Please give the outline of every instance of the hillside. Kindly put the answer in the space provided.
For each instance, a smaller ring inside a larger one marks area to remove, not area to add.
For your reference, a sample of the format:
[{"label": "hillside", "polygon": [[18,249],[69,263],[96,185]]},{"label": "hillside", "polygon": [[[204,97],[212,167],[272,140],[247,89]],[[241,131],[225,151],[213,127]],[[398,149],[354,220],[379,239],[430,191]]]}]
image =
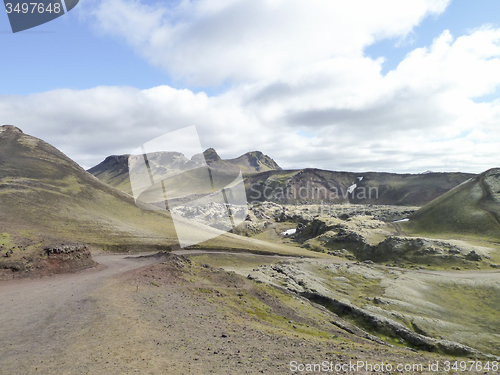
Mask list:
[{"label": "hillside", "polygon": [[156,245],[169,245],[175,243],[175,233],[172,227],[167,225],[169,217],[165,213],[148,211],[138,209],[131,197],[95,178],[54,147],[39,139],[25,134],[18,128],[11,126],[2,126],[0,132],[0,221],[4,237],[9,237],[11,242],[30,244],[35,247],[38,243],[63,242],[82,242],[110,248]]},{"label": "hillside", "polygon": [[307,203],[342,203],[417,206],[422,206],[475,175],[464,173],[437,173],[415,174],[403,174],[372,172],[364,172],[358,173],[329,171],[309,168],[304,170],[286,171],[270,171],[252,175],[246,177],[245,182],[249,201],[262,201],[266,200],[284,204]]},{"label": "hillside", "polygon": [[469,180],[426,205],[409,217],[410,221],[404,225],[405,229],[412,233],[418,233],[443,236],[463,236],[487,238],[495,240],[500,239],[500,198],[499,194],[500,188],[500,169],[496,168],[487,171],[476,177]]},{"label": "hillside", "polygon": [[[321,216],[313,207],[268,203],[252,206],[239,236],[198,225],[194,217],[202,211],[198,205],[184,212],[186,220],[175,223],[175,230],[197,236],[217,232],[219,236],[198,245],[199,251],[160,252],[131,259],[126,254],[110,255],[98,249],[128,252],[171,248],[178,243],[171,216],[177,213],[138,209],[132,197],[94,177],[52,146],[10,125],[0,127],[0,266],[0,279],[55,273],[54,261],[64,262],[73,253],[75,267],[59,267],[58,273],[95,266],[90,250],[102,266],[90,271],[21,283],[4,283],[0,292],[7,304],[0,304],[0,319],[10,322],[0,346],[0,367],[11,373],[37,371],[43,373],[79,372],[104,373],[155,372],[151,364],[167,373],[222,373],[227,369],[240,374],[246,367],[274,374],[277,366],[289,366],[291,356],[304,354],[302,361],[331,356],[334,349],[337,361],[359,360],[369,354],[372,361],[429,363],[454,358],[496,359],[500,352],[498,314],[497,272],[477,272],[481,269],[499,268],[496,249],[467,246],[464,242],[395,237],[396,224],[386,222],[413,212],[417,208],[373,205],[368,216],[354,205],[336,205],[343,211]],[[279,192],[282,187],[304,188],[319,199],[324,192],[347,191],[357,199],[364,188],[376,187],[382,198],[400,203],[410,199],[426,199],[466,177],[462,174],[399,175],[376,173],[360,174],[309,169],[300,171],[269,171],[248,175],[246,183],[264,184],[261,193]],[[421,209],[412,217],[410,224],[426,223],[428,218],[435,219],[427,228],[434,229],[446,222],[456,233],[455,218],[471,231],[498,233],[500,190],[500,168],[473,177]],[[199,165],[178,153],[152,155],[152,167],[159,170],[166,165],[175,170]],[[212,173],[228,177],[235,172],[216,165],[225,162],[209,150]],[[117,175],[124,166],[123,159],[112,157]],[[191,177],[179,190],[197,183],[195,168]],[[296,235],[284,236],[283,232],[296,227]],[[175,175],[164,186],[174,189]],[[435,260],[450,259],[455,263],[442,264]],[[457,264],[466,271],[455,272]],[[218,213],[208,210],[208,217]]]}]

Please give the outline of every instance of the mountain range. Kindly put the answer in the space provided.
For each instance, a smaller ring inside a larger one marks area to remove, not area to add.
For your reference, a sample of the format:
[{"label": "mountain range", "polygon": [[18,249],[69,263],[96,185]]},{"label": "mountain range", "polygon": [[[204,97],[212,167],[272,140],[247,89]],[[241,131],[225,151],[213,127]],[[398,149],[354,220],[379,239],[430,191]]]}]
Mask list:
[{"label": "mountain range", "polygon": [[[284,170],[271,158],[258,151],[249,152],[235,159],[222,159],[212,147],[202,153],[189,159],[179,152],[160,152],[148,154],[148,161],[150,165],[160,177],[165,178],[165,187],[169,197],[179,199],[186,199],[208,194],[212,192],[206,190],[200,180],[201,174],[197,175],[194,168],[203,166],[203,155],[212,174],[219,177],[220,184],[217,188],[223,188],[225,183],[230,183],[241,170],[243,174],[248,202],[272,201],[280,204],[327,203],[380,204],[393,205],[422,206],[476,175],[458,172],[443,173],[402,174],[374,172],[339,172],[309,168],[297,170]],[[92,174],[104,182],[130,194],[132,193],[129,174],[129,155],[114,155],[106,158],[103,162],[88,170]],[[189,169],[189,186],[184,186],[180,180],[169,177],[179,174]],[[148,202],[155,203],[155,198],[151,198]]]},{"label": "mountain range", "polygon": [[[399,224],[406,232],[417,235],[440,236],[445,238],[466,237],[488,238],[497,241],[500,237],[500,169],[492,169],[479,175],[459,172],[428,172],[417,174],[406,174],[371,172],[352,172],[332,171],[309,168],[297,170],[283,170],[274,160],[258,151],[247,153],[235,159],[223,160],[214,149],[210,148],[203,153],[206,163],[213,172],[234,177],[237,171],[242,171],[248,201],[253,203],[267,201],[283,204],[341,203],[383,205],[416,206],[422,207],[409,217],[410,221]],[[128,155],[109,157],[89,171],[100,179],[126,192],[130,192],[130,185],[128,173]],[[153,163],[158,163],[163,160],[163,165],[177,173],[190,163],[202,161],[201,155],[196,155],[190,160],[178,153],[170,153],[172,162],[165,163],[165,156],[160,153],[153,155]],[[193,189],[197,184],[196,176],[189,179],[191,186],[180,189],[185,194],[183,198],[187,200],[210,192]],[[178,189],[175,198],[180,198]]]},{"label": "mountain range", "polygon": [[[282,169],[273,159],[259,151],[249,152],[237,158],[223,160],[212,147],[200,154],[194,155],[190,160],[182,154],[176,151],[148,153],[148,164],[156,171],[154,172],[167,178],[180,172],[201,168],[206,165],[213,171],[219,172],[219,175],[223,174],[232,175],[240,171],[245,174],[250,174],[273,170],[277,171]],[[130,184],[129,167],[129,159],[130,155],[114,155],[107,157],[104,161],[88,170],[88,172],[94,175],[102,181],[119,189],[129,194],[132,194],[132,189]]]}]

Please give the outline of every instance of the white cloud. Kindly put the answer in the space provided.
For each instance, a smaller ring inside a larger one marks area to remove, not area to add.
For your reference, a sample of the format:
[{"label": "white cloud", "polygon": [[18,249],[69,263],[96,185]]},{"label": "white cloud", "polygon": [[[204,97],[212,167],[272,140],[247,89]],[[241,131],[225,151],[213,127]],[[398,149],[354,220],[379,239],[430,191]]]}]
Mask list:
[{"label": "white cloud", "polygon": [[335,57],[360,57],[363,53],[363,48],[382,38],[391,37],[404,37],[426,16],[443,12],[450,0],[352,0],[226,0],[181,1],[164,5],[147,6],[136,0],[107,0],[98,3],[92,12],[98,29],[124,38],[137,52],[144,56],[152,63],[164,69],[173,76],[198,85],[219,84],[227,80],[234,82],[246,82],[273,77],[285,70],[301,67]]},{"label": "white cloud", "polygon": [[128,153],[145,142],[164,134],[186,126],[197,125],[203,147],[215,147],[229,153],[236,152],[235,156],[243,149],[242,138],[254,144],[266,145],[266,134],[262,131],[254,132],[260,125],[230,100],[221,100],[217,98],[209,98],[203,93],[195,94],[188,90],[177,90],[164,85],[146,90],[142,90],[126,87],[99,87],[87,90],[58,90],[26,96],[0,96],[0,111],[3,123],[13,124],[19,127],[25,132],[43,139],[57,147],[88,169],[111,154],[121,154]]},{"label": "white cloud", "polygon": [[[381,72],[382,59],[374,60],[363,55],[363,48],[383,37],[404,37],[427,15],[441,13],[448,1],[386,1],[352,2],[281,0],[180,1],[173,9],[126,0],[103,1],[94,16],[100,29],[124,37],[139,53],[176,76],[200,84],[232,80],[234,85],[221,95],[214,97],[164,86],[143,90],[126,87],[99,87],[88,90],[59,90],[27,96],[0,96],[2,119],[50,142],[87,167],[93,166],[110,154],[126,153],[155,137],[185,126],[197,125],[203,146],[216,148],[223,158],[235,157],[247,151],[260,150],[274,158],[285,168],[312,167],[336,170],[416,172],[428,170],[457,170],[477,172],[500,165],[500,127],[500,100],[477,104],[474,99],[494,92],[500,85],[500,29],[478,28],[468,35],[454,36],[444,30],[429,47],[414,49],[394,70],[383,76]],[[310,139],[299,134],[316,135]]]},{"label": "white cloud", "polygon": [[398,67],[396,71],[388,73],[388,79],[393,79],[395,83],[400,85],[405,84],[415,89],[429,91],[445,90],[465,98],[472,98],[492,92],[498,84],[500,76],[500,29],[483,28],[476,31],[470,35],[462,36],[453,41],[453,36],[446,30],[435,40],[430,48],[420,48],[413,51]]}]

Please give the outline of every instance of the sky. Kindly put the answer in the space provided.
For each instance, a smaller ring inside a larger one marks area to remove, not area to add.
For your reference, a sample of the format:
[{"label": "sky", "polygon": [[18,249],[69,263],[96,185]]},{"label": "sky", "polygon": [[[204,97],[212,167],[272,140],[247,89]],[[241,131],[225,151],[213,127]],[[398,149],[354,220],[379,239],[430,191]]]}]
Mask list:
[{"label": "sky", "polygon": [[6,12],[0,12],[0,124],[11,124],[54,145],[86,169],[98,164],[108,155],[129,153],[152,139],[188,126],[196,125],[202,147],[214,147],[222,158],[234,158],[248,151],[260,150],[286,169],[309,167],[334,170],[416,173],[427,171],[457,171],[477,173],[500,165],[500,1],[496,0],[170,0],[81,0],[72,11],[46,24],[15,34],[11,31]]}]

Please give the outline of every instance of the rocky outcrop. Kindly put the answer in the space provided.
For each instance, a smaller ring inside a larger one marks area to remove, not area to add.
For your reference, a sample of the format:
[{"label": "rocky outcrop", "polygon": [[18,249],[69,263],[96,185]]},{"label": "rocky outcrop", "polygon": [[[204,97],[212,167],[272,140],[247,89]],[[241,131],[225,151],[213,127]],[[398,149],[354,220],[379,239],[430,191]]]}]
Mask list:
[{"label": "rocky outcrop", "polygon": [[191,159],[193,161],[198,162],[204,164],[206,163],[209,164],[221,162],[222,160],[214,148],[209,148],[202,153],[194,155]]},{"label": "rocky outcrop", "polygon": [[96,266],[97,264],[92,257],[89,248],[83,244],[73,244],[69,245],[51,246],[45,248],[44,250],[47,256],[38,264],[36,268],[38,272],[44,275],[50,274],[69,273]]},{"label": "rocky outcrop", "polygon": [[48,246],[44,248],[41,254],[24,255],[21,259],[16,259],[4,264],[3,268],[0,273],[0,280],[4,280],[27,277],[34,277],[47,276],[55,274],[70,273],[89,268],[95,267],[97,264],[93,259],[89,248],[83,244],[61,244],[63,245]]},{"label": "rocky outcrop", "polygon": [[466,255],[465,258],[466,259],[472,261],[478,261],[482,260],[482,259],[481,255],[478,254],[474,251],[472,251]]},{"label": "rocky outcrop", "polygon": [[[377,342],[373,335],[378,334],[395,339],[411,347],[427,351],[459,356],[466,356],[478,358],[487,358],[497,360],[496,356],[485,354],[478,350],[466,345],[453,341],[432,337],[426,334],[424,330],[418,328],[416,323],[412,323],[410,328],[392,319],[356,305],[342,292],[336,291],[327,280],[315,272],[313,261],[300,260],[281,261],[276,264],[260,266],[248,274],[247,278],[258,282],[267,283],[285,289],[324,307],[341,318],[348,318],[348,324],[342,324],[340,319],[334,324],[350,332]],[[334,275],[339,271],[353,268],[353,275],[361,274],[366,278],[377,278],[379,274],[368,262],[363,264],[328,267],[322,266],[322,269],[336,272],[328,278],[337,281],[339,285],[346,285],[351,282],[342,274]],[[387,299],[383,297],[376,297],[372,300],[377,304],[387,304]],[[358,333],[353,332],[351,325],[353,321],[358,327]],[[359,329],[365,333],[360,334]]]},{"label": "rocky outcrop", "polygon": [[497,359],[496,356],[485,354],[471,347],[452,341],[432,338],[413,331],[393,320],[367,311],[348,302],[344,302],[321,294],[316,292],[305,292],[300,294],[306,298],[327,308],[340,316],[349,316],[357,320],[361,320],[364,325],[370,327],[370,330],[403,340],[415,347],[421,350],[435,352],[439,352],[444,354],[460,356],[469,356],[477,358],[484,358]]},{"label": "rocky outcrop", "polygon": [[6,131],[18,133],[23,133],[23,131],[17,127],[12,125],[3,125],[1,126],[0,127],[0,132]]},{"label": "rocky outcrop", "polygon": [[324,221],[320,219],[314,219],[306,225],[302,224],[297,227],[298,231],[296,237],[299,239],[308,239],[319,236],[337,227],[330,225]]},{"label": "rocky outcrop", "polygon": [[371,260],[377,262],[402,261],[408,261],[416,264],[429,262],[442,264],[447,263],[479,262],[490,257],[486,254],[482,255],[475,250],[471,250],[471,246],[463,246],[455,244],[451,242],[440,240],[434,240],[423,238],[410,238],[406,237],[390,236],[383,241],[376,245],[365,245],[352,250],[358,260]]},{"label": "rocky outcrop", "polygon": [[90,254],[86,245],[76,244],[78,245],[69,245],[51,246],[45,247],[44,250],[48,256],[58,254],[70,254],[75,253],[79,254],[86,253]]},{"label": "rocky outcrop", "polygon": [[171,208],[170,211],[174,214],[210,227],[225,231],[232,231],[233,227],[231,222],[229,219],[229,212],[233,220],[236,224],[242,222],[247,215],[247,206],[237,205],[229,205],[218,203],[208,201],[206,204],[193,205],[181,205]]}]

